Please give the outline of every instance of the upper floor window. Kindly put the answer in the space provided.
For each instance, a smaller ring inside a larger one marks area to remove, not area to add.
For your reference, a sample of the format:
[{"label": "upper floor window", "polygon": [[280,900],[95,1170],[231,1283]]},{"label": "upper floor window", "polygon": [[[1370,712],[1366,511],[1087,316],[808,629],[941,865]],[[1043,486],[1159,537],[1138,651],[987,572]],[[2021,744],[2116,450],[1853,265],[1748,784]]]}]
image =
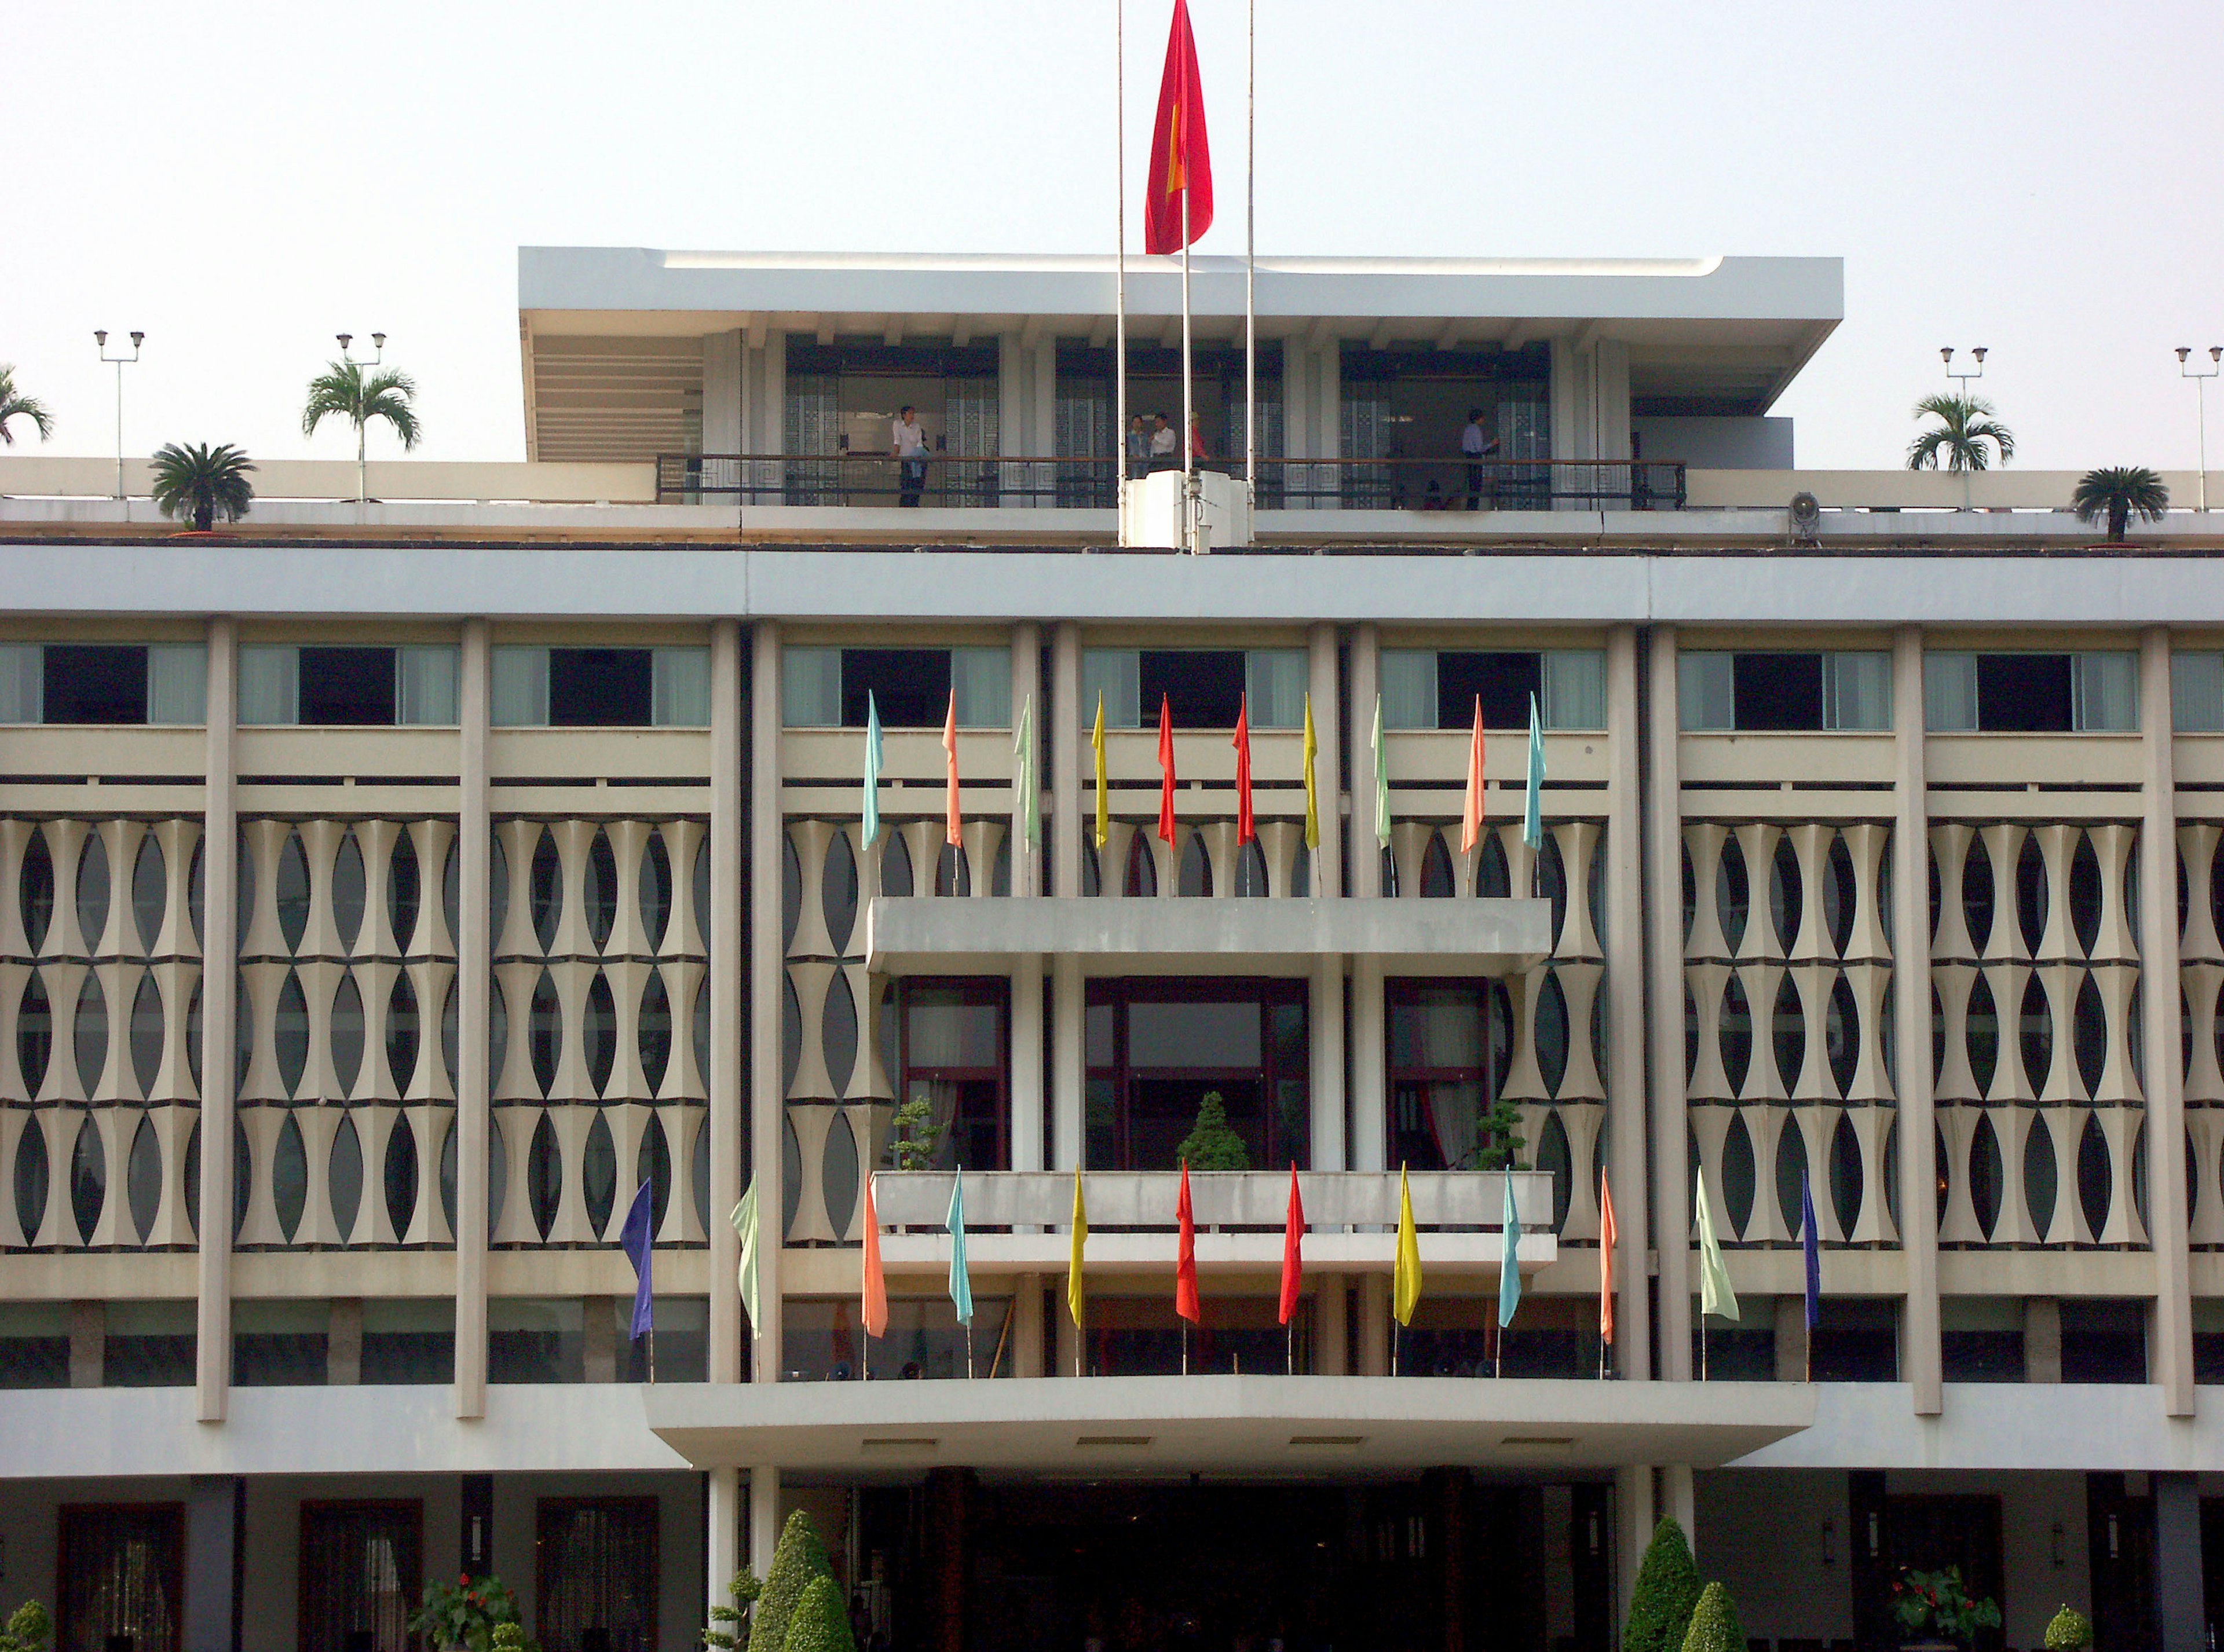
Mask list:
[{"label": "upper floor window", "polygon": [[2174,653],[2171,664],[2173,728],[2178,733],[2224,733],[2224,653],[2210,651]]},{"label": "upper floor window", "polygon": [[1526,729],[1531,696],[1537,697],[1541,726],[1552,729],[1602,730],[1606,725],[1604,654],[1596,649],[1530,652],[1384,649],[1381,655],[1381,701],[1385,729],[1466,729],[1471,728],[1478,703],[1486,728]]},{"label": "upper floor window", "polygon": [[707,727],[710,722],[709,652],[702,647],[610,648],[502,646],[491,650],[490,722],[498,727]]},{"label": "upper floor window", "polygon": [[883,728],[940,728],[955,697],[956,722],[964,728],[1009,728],[1012,721],[1010,650],[994,646],[946,648],[852,648],[798,646],[782,650],[783,722],[789,728],[864,728],[873,710]]},{"label": "upper floor window", "polygon": [[244,645],[239,650],[238,720],[242,726],[453,726],[458,722],[458,650],[452,645],[389,646]]},{"label": "upper floor window", "polygon": [[206,662],[204,645],[0,644],[0,724],[194,726],[205,722]]},{"label": "upper floor window", "polygon": [[1092,725],[1101,695],[1107,728],[1155,727],[1162,702],[1175,729],[1231,729],[1242,708],[1251,728],[1293,728],[1302,727],[1308,678],[1308,656],[1304,648],[1153,650],[1091,648],[1082,651],[1080,718]]},{"label": "upper floor window", "polygon": [[1924,658],[1925,726],[1930,732],[2135,732],[2139,727],[2137,654],[2128,651],[2063,653],[1987,653],[1931,651]]},{"label": "upper floor window", "polygon": [[1738,652],[1690,651],[1678,655],[1679,725],[1686,732],[1888,731],[1892,725],[1891,656],[1882,652]]}]

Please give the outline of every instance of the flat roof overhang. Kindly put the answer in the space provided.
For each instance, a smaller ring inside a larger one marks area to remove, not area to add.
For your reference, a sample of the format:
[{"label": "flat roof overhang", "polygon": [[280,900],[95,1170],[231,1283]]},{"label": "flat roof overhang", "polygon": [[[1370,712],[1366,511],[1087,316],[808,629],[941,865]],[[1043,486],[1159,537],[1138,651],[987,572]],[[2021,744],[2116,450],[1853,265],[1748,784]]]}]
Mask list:
[{"label": "flat roof overhang", "polygon": [[1313,1477],[1448,1466],[1599,1469],[1660,1461],[1715,1467],[1804,1430],[1815,1420],[1816,1391],[1807,1384],[1220,1375],[1183,1377],[1063,1378],[644,1387],[649,1430],[696,1467],[774,1464],[786,1472],[912,1475],[941,1466],[1049,1477],[1174,1479],[1197,1473]]},{"label": "flat roof overhang", "polygon": [[1239,898],[1134,899],[1062,897],[923,898],[880,896],[869,900],[863,924],[868,968],[893,975],[1008,973],[1020,957],[1056,955],[1077,958],[1085,977],[1223,975],[1307,976],[1321,958],[1350,956],[1379,960],[1388,975],[1468,978],[1508,974],[1539,962],[1551,949],[1551,902],[1533,898],[1428,902],[1387,898],[1250,899]]}]

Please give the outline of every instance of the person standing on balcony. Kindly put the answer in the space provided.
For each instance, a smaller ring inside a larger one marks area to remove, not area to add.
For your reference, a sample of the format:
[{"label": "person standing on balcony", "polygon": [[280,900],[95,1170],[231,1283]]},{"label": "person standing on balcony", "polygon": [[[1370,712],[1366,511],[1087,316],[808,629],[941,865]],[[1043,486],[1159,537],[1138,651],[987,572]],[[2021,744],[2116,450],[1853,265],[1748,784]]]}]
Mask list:
[{"label": "person standing on balcony", "polygon": [[1146,430],[1144,418],[1140,413],[1132,416],[1125,437],[1125,451],[1127,462],[1127,475],[1129,479],[1139,479],[1147,473],[1150,451],[1150,437]]},{"label": "person standing on balcony", "polygon": [[923,494],[927,465],[926,445],[923,426],[919,423],[913,405],[904,405],[893,426],[892,450],[900,464],[900,507],[918,508]]},{"label": "person standing on balcony", "polygon": [[1149,444],[1149,469],[1153,471],[1179,468],[1179,450],[1178,438],[1164,411],[1153,415],[1153,428]]},{"label": "person standing on balcony", "polygon": [[1489,481],[1485,458],[1500,451],[1499,438],[1486,433],[1483,423],[1486,414],[1482,408],[1471,409],[1462,438],[1462,449],[1467,462],[1468,494],[1466,508],[1471,512],[1482,509],[1487,495],[1494,509],[1494,485]]}]

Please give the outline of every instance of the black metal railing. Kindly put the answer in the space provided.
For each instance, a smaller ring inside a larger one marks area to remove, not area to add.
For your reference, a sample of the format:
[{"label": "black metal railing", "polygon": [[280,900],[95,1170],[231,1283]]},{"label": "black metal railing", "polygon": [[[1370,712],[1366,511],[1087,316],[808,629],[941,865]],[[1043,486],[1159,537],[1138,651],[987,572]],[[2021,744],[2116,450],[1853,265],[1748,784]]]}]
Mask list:
[{"label": "black metal railing", "polygon": [[[660,456],[656,463],[659,502],[732,500],[750,505],[976,508],[1113,508],[1119,461],[1104,457],[1040,457],[934,454],[919,462],[865,455],[795,456],[708,454]],[[1678,510],[1687,506],[1685,465],[1679,462],[1469,460],[1453,458],[1262,459],[1258,462],[1257,508],[1475,512],[1566,508]],[[1204,469],[1240,473],[1241,463],[1206,459]],[[1131,462],[1128,474],[1139,476],[1153,467]]]}]

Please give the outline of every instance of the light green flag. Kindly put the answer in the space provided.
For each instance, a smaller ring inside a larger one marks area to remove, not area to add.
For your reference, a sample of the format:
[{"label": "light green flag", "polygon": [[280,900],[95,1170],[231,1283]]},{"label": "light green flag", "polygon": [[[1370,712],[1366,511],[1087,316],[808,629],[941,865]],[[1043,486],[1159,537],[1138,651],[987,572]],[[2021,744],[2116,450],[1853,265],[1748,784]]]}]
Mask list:
[{"label": "light green flag", "polygon": [[1715,1233],[1703,1170],[1696,1180],[1697,1221],[1701,1255],[1701,1294],[1703,1315],[1735,1321],[1741,1319],[1741,1311]]},{"label": "light green flag", "polygon": [[1038,804],[1034,743],[1032,732],[1032,695],[1024,703],[1014,736],[1014,753],[1018,766],[1017,796],[1022,840],[1027,846],[1034,846],[1039,840]]},{"label": "light green flag", "polygon": [[1375,809],[1374,831],[1380,846],[1387,848],[1391,841],[1391,816],[1385,753],[1384,730],[1381,701],[1378,692],[1375,699],[1372,737],[1372,748],[1374,771]]},{"label": "light green flag", "polygon": [[1532,851],[1540,848],[1543,840],[1540,810],[1540,794],[1546,771],[1537,699],[1533,691],[1530,697],[1530,715],[1527,776],[1523,832],[1524,842]]},{"label": "light green flag", "polygon": [[731,1214],[730,1221],[741,1240],[738,1279],[739,1292],[749,1321],[752,1340],[761,1334],[759,1265],[759,1229],[756,1181],[753,1178]]},{"label": "light green flag", "polygon": [[874,695],[869,690],[862,785],[862,843],[869,849],[876,839],[880,826],[878,792],[882,765],[881,730]]}]

